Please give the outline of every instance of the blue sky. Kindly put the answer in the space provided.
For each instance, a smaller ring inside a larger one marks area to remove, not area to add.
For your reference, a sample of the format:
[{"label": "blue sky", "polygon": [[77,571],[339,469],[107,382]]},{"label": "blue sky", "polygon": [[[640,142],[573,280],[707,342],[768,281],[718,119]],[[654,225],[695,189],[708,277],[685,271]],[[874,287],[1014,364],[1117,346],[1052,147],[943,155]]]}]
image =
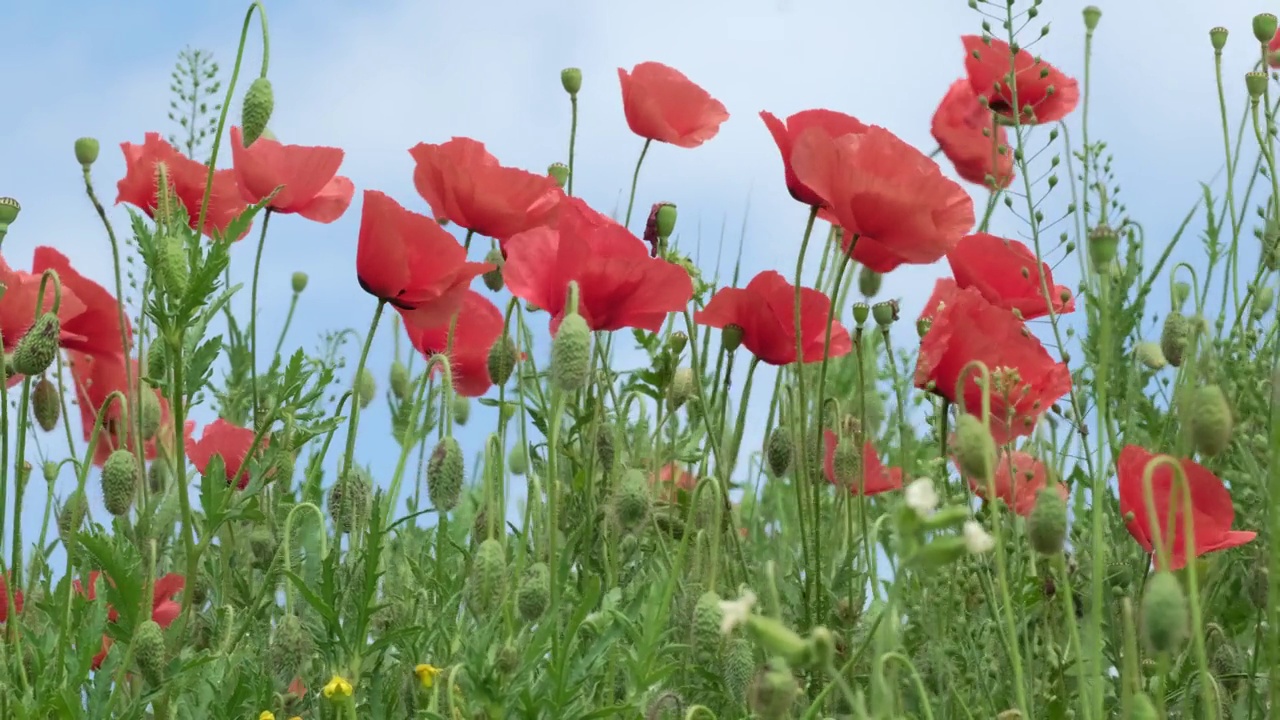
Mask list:
[{"label": "blue sky", "polygon": [[[481,140],[505,163],[537,170],[566,159],[569,114],[558,71],[568,65],[584,70],[575,189],[602,212],[623,205],[641,141],[629,132],[622,114],[616,68],[656,59],[683,71],[725,104],[732,116],[715,139],[694,151],[659,145],[647,157],[636,199],[639,217],[656,200],[674,201],[680,207],[679,242],[688,249],[702,238],[704,266],[713,260],[722,226],[735,241],[746,218],[744,278],[764,269],[793,267],[806,212],[785,193],[777,150],[757,114],[827,107],[888,128],[926,152],[933,150],[929,119],[950,83],[964,75],[959,35],[980,32],[981,19],[960,0],[857,3],[846,0],[651,0],[643,3],[478,1],[470,3],[377,0],[358,4],[323,1],[268,1],[276,108],[270,127],[283,142],[338,146],[348,151],[342,171],[362,189],[382,189],[413,210],[428,211],[412,187],[411,145],[465,135]],[[66,252],[81,271],[111,288],[110,249],[82,189],[71,143],[82,134],[100,138],[104,149],[94,172],[99,194],[110,202],[124,167],[118,145],[156,129],[168,133],[169,74],[178,51],[188,45],[211,50],[228,74],[245,9],[224,2],[100,4],[81,1],[51,4],[27,3],[6,10],[7,37],[0,47],[6,102],[0,125],[0,194],[18,197],[24,211],[4,242],[4,257],[14,267],[29,267],[32,248],[46,243]],[[1161,3],[1107,2],[1095,43],[1091,122],[1093,138],[1107,140],[1130,214],[1144,223],[1153,247],[1169,237],[1199,192],[1197,182],[1214,176],[1223,162],[1208,28],[1224,24],[1234,33],[1226,51],[1228,99],[1234,115],[1245,97],[1242,76],[1258,52],[1249,27],[1253,13],[1272,9],[1264,2],[1175,0]],[[288,216],[273,221],[264,259],[262,334],[273,339],[287,312],[290,273],[305,270],[311,279],[285,348],[315,348],[323,331],[366,327],[375,303],[358,288],[353,271],[359,216],[358,199],[344,218],[326,227]],[[1054,30],[1034,47],[1049,62],[1082,79],[1083,35],[1079,1],[1049,0],[1039,14]],[[886,278],[882,297],[901,297],[904,317],[915,317],[945,265],[903,268]],[[375,405],[362,420],[357,456],[388,477],[395,461],[386,411]],[[369,365],[384,385],[393,340],[387,323],[376,341]],[[26,538],[38,532],[43,506],[38,476],[22,511]],[[493,416],[476,405],[463,442],[472,458]],[[252,239],[238,247],[232,271],[247,284],[252,266]],[[256,72],[261,52],[255,24],[246,56],[247,73]],[[766,407],[761,408],[742,446],[758,448]],[[1017,233],[1016,221],[998,211],[993,231]],[[1077,284],[1075,259],[1063,264],[1059,282]],[[63,456],[57,433],[41,439],[54,458]],[[124,207],[110,209],[118,228],[127,222]],[[70,472],[63,472],[58,493],[74,485]],[[1065,182],[1054,199],[1060,208],[1067,199]],[[248,312],[247,291],[237,305]]]}]

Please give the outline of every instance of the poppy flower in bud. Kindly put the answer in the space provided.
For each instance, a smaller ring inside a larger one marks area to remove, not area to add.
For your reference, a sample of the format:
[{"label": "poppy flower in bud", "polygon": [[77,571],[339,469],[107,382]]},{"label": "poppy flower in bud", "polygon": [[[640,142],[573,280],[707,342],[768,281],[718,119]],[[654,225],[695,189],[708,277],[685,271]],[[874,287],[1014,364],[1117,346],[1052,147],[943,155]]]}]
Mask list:
[{"label": "poppy flower in bud", "polygon": [[[68,258],[59,251],[45,245],[35,248],[33,263],[35,289],[39,288],[39,275],[50,269],[57,273],[62,286],[62,302],[59,313],[62,324],[62,346],[67,349],[95,355],[127,354],[132,348],[122,346],[122,342],[132,341],[132,332],[127,316],[122,319],[117,299],[99,284],[85,277],[73,268]],[[75,308],[77,304],[84,309],[74,313],[64,313],[64,310]],[[47,288],[46,293],[51,299],[51,294]],[[124,322],[124,333],[120,331]]]},{"label": "poppy flower in bud", "polygon": [[[1021,124],[1046,124],[1062,120],[1075,109],[1081,98],[1077,81],[1023,49],[1013,52],[1009,44],[999,39],[968,35],[962,37],[965,53],[965,65],[970,85],[976,95],[986,99],[989,108],[1006,120],[1013,121],[1015,110],[1012,106],[1016,99]],[[1011,58],[1014,78],[1010,84]]]},{"label": "poppy flower in bud", "polygon": [[[757,275],[743,288],[723,288],[717,291],[704,308],[695,314],[695,322],[705,326],[723,328],[733,325],[741,328],[743,345],[763,362],[779,366],[795,363],[797,348],[795,318],[796,289],[777,271],[766,271]],[[809,288],[802,288],[800,337],[804,363],[822,361],[826,344],[827,323],[830,312],[830,300],[823,292]],[[837,321],[831,327],[831,335],[828,355],[833,358],[845,355],[853,349],[847,329]]]},{"label": "poppy flower in bud", "polygon": [[[431,328],[418,328],[406,322],[405,327],[410,342],[425,357],[429,358],[438,353],[447,352],[454,390],[465,398],[482,396],[492,385],[488,369],[488,360],[490,349],[503,333],[504,319],[501,310],[490,301],[475,291],[467,290],[463,295],[456,318]],[[450,342],[450,327],[453,331]]]},{"label": "poppy flower in bud", "polygon": [[[881,461],[872,442],[867,440],[862,447],[862,477],[854,480],[849,486],[850,492],[855,495],[862,494],[870,496],[902,488],[902,469],[897,467],[885,467]],[[827,482],[834,484],[843,484],[837,482],[835,468],[836,453],[839,439],[833,430],[824,430],[824,448],[825,452],[824,469]]]},{"label": "poppy flower in bud", "polygon": [[834,222],[844,229],[842,241],[846,252],[875,272],[886,273],[904,264],[930,264],[942,258],[973,226],[975,219],[972,199],[961,186],[944,176],[935,162],[882,127],[870,126],[866,131],[834,138],[822,129],[812,128],[802,132],[793,145],[791,161],[797,180],[812,190],[829,212]]},{"label": "poppy flower in bud", "polygon": [[[1059,482],[1050,483],[1049,468],[1032,454],[1023,451],[1001,452],[994,473],[996,496],[1018,515],[1028,517],[1035,507],[1040,491],[1051,488],[1065,500],[1069,497],[1067,488]],[[979,497],[989,501],[985,479],[965,475],[972,492]]]},{"label": "poppy flower in bud", "polygon": [[280,187],[269,206],[272,211],[282,213],[295,213],[315,222],[331,223],[343,215],[351,203],[355,187],[350,179],[336,175],[345,154],[340,148],[287,145],[261,136],[248,147],[244,146],[240,128],[232,127],[231,134],[234,171],[242,198],[248,203],[258,203]]},{"label": "poppy flower in bud", "polygon": [[[1039,417],[1071,389],[1071,375],[1066,365],[1051,358],[1040,342],[1010,310],[993,305],[973,288],[959,289],[936,311],[929,331],[922,339],[915,375],[915,385],[963,406],[969,414],[978,415],[981,411],[983,393],[978,384],[980,375],[974,368],[964,371],[969,362],[982,361],[990,371],[991,432],[997,444],[1003,444],[1015,437],[1030,435]],[[963,386],[957,388],[963,370],[965,375]]]},{"label": "poppy flower in bud", "polygon": [[[150,619],[154,621],[162,628],[167,628],[176,620],[181,611],[181,606],[176,599],[185,587],[185,577],[179,574],[169,573],[156,580],[153,585]],[[111,583],[111,579],[99,571],[92,571],[89,575],[87,588],[77,579],[71,581],[75,592],[92,602],[97,600],[97,585],[100,577],[104,582]],[[93,669],[99,669],[113,642],[111,636],[103,634],[101,651],[91,660]],[[107,616],[109,624],[119,621],[119,613],[115,608],[109,606]]]},{"label": "poppy flower in bud", "polygon": [[478,141],[463,137],[455,137],[443,144],[421,143],[408,150],[415,163],[414,185],[437,219],[445,219],[475,233],[503,241],[516,234],[545,223],[565,195],[555,179],[547,175],[504,166]]},{"label": "poppy flower in bud", "polygon": [[506,283],[513,295],[550,313],[554,332],[563,317],[569,282],[576,281],[579,289],[578,311],[592,331],[611,331],[629,327],[658,332],[669,313],[682,310],[693,296],[692,281],[684,268],[663,259],[651,257],[646,245],[623,226],[596,213],[577,198],[568,198],[563,203],[553,228],[539,227],[511,237],[508,247],[508,257],[504,270]]},{"label": "poppy flower in bud", "polygon": [[791,156],[795,141],[803,132],[811,128],[818,128],[833,138],[865,132],[868,126],[852,116],[825,109],[812,109],[796,113],[783,120],[766,111],[761,111],[760,115],[772,136],[782,156],[786,186],[792,197],[805,205],[818,206],[825,204],[823,198],[798,180],[792,166]]},{"label": "poppy flower in bud", "polygon": [[1049,315],[1051,306],[1055,315],[1074,311],[1075,305],[1071,292],[1066,286],[1055,285],[1051,269],[1046,263],[1037,261],[1035,253],[1019,241],[1002,238],[985,233],[977,233],[965,236],[947,255],[957,285],[961,288],[974,288],[993,305],[1018,311],[1024,321]]},{"label": "poppy flower in bud", "polygon": [[1014,177],[1012,151],[1009,145],[1006,131],[1002,125],[993,128],[992,111],[983,105],[967,80],[959,80],[952,84],[933,116],[931,130],[933,136],[962,179],[989,188],[993,181],[996,188],[1007,188]]},{"label": "poppy flower in bud", "polygon": [[[0,298],[0,338],[3,342],[3,351],[7,354],[13,353],[20,341],[34,325],[37,315],[37,305],[42,313],[52,311],[55,287],[52,281],[45,283],[43,302],[40,297],[41,275],[13,269],[0,256],[0,287],[6,288]],[[87,306],[75,295],[71,288],[63,286],[57,315],[59,327],[58,344],[63,347],[70,345],[82,345],[88,338],[67,330],[67,326],[87,310]],[[8,379],[8,385],[12,386],[22,380],[22,375],[14,375]],[[121,343],[117,336],[116,345]]]},{"label": "poppy flower in bud", "polygon": [[[238,489],[243,489],[248,485],[250,478],[246,464],[249,453],[254,444],[255,434],[253,430],[237,426],[219,418],[204,427],[199,441],[194,437],[195,421],[187,421],[185,425],[185,446],[187,459],[204,475],[215,455],[222,457],[227,483],[235,481]],[[269,443],[269,438],[265,436],[257,444],[257,451],[261,452]]]},{"label": "poppy flower in bud", "polygon": [[[99,355],[68,351],[67,358],[76,393],[84,439],[90,441],[98,413],[112,392],[121,392],[131,405],[137,408],[134,389],[138,386],[141,376],[137,360],[119,355]],[[93,460],[96,465],[103,465],[112,452],[119,449],[134,450],[139,431],[137,424],[124,422],[127,415],[118,400],[113,400],[104,415],[103,431],[99,434]],[[143,443],[145,459],[154,459],[157,455],[157,440],[172,442],[172,419],[168,402],[156,388],[146,387],[141,392],[153,393],[160,411],[156,434]],[[125,362],[129,363],[127,372]]]},{"label": "poppy flower in bud", "polygon": [[618,69],[625,115],[630,129],[641,137],[686,148],[694,148],[713,138],[718,132],[720,125],[730,117],[725,106],[679,71],[657,62],[645,62],[637,65],[629,72],[622,68]]},{"label": "poppy flower in bud", "polygon": [[422,327],[432,327],[448,322],[456,312],[467,289],[475,277],[494,268],[491,264],[466,261],[466,252],[456,239],[431,218],[409,211],[381,192],[366,189],[357,250],[356,271],[360,285],[366,292],[391,304],[399,310],[406,323]]},{"label": "poppy flower in bud", "polygon": [[[189,226],[194,229],[198,221],[208,179],[208,166],[185,156],[161,138],[159,133],[146,133],[142,146],[126,142],[121,144],[126,163],[126,175],[117,183],[118,193],[116,203],[128,203],[154,217],[158,194],[156,164],[164,162],[174,197],[185,207]],[[212,237],[215,232],[221,232],[246,209],[233,169],[215,170],[202,234]],[[249,231],[246,227],[243,234],[233,240],[239,240]]]},{"label": "poppy flower in bud", "polygon": [[[1155,557],[1154,542],[1157,537],[1162,539],[1168,549],[1171,566],[1167,569],[1176,571],[1184,567],[1190,559],[1186,553],[1186,497],[1181,489],[1175,493],[1175,474],[1171,467],[1163,463],[1154,470],[1151,481],[1155,518],[1149,514],[1144,487],[1144,476],[1147,465],[1158,456],[1138,445],[1126,445],[1117,458],[1117,468],[1120,512],[1127,518],[1126,527],[1142,548]],[[1195,557],[1243,545],[1255,539],[1256,532],[1231,530],[1235,515],[1231,495],[1220,479],[1207,469],[1189,459],[1178,460],[1187,482],[1182,488],[1189,491],[1191,499]],[[1171,514],[1173,519],[1173,534],[1169,534]],[[1158,529],[1158,536],[1153,529],[1153,523]]]}]

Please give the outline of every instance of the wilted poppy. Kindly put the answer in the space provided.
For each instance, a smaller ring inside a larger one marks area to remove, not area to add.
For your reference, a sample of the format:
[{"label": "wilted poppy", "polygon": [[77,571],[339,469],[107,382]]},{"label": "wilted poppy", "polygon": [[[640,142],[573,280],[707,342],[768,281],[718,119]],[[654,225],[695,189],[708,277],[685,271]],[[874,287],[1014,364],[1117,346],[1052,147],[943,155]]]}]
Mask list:
[{"label": "wilted poppy", "polygon": [[[592,330],[611,331],[629,327],[657,332],[670,313],[683,309],[692,297],[693,285],[687,270],[663,259],[651,257],[644,242],[615,221],[600,223],[597,215],[583,208],[560,212],[555,230],[544,226],[511,237],[503,275],[512,294],[550,313],[554,330],[562,319],[569,282],[576,281],[579,288],[579,312]],[[567,198],[564,204],[583,203],[579,198]]]},{"label": "wilted poppy", "polygon": [[[1030,515],[1036,504],[1040,491],[1050,487],[1050,472],[1048,467],[1033,455],[1023,451],[1001,452],[994,476],[996,497],[1001,500],[1017,514],[1025,517]],[[987,482],[985,478],[966,477],[970,488],[977,496],[987,499]],[[1065,501],[1068,496],[1068,489],[1060,483],[1054,481],[1053,488]]]},{"label": "wilted poppy", "polygon": [[776,143],[783,160],[786,186],[794,199],[807,205],[818,206],[823,204],[823,198],[798,180],[792,167],[791,155],[795,141],[803,132],[812,128],[820,129],[834,139],[845,135],[865,132],[868,126],[851,116],[826,109],[811,109],[792,114],[784,121],[766,111],[761,111],[760,115]]},{"label": "wilted poppy", "polygon": [[[1189,490],[1191,500],[1195,558],[1208,553],[1244,545],[1256,538],[1256,532],[1231,530],[1235,514],[1230,494],[1220,479],[1207,469],[1189,459],[1178,460],[1187,481],[1178,492],[1174,492],[1175,476],[1172,468],[1163,463],[1154,470],[1151,481],[1153,502],[1156,514],[1154,518],[1149,514],[1144,483],[1145,468],[1157,455],[1137,445],[1130,444],[1124,447],[1117,459],[1118,488],[1120,509],[1130,533],[1143,549],[1156,556],[1154,541],[1159,537],[1168,550],[1172,570],[1182,569],[1187,564],[1186,537],[1185,492]],[[1169,534],[1171,512],[1173,533]]]},{"label": "wilted poppy", "polygon": [[657,62],[645,62],[635,66],[629,74],[623,67],[618,69],[625,115],[630,129],[641,137],[686,148],[694,148],[713,138],[718,132],[720,125],[729,118],[729,114],[721,103],[679,71]]},{"label": "wilted poppy", "polygon": [[[185,582],[184,576],[170,572],[155,581],[153,588],[150,618],[163,628],[169,627],[181,612],[181,605],[173,599],[184,590]],[[111,582],[110,578],[105,576],[99,571],[92,571],[89,576],[87,590],[79,580],[73,580],[73,589],[91,602],[97,600],[97,581],[101,575],[106,582]],[[92,668],[99,669],[113,643],[109,635],[103,634],[101,651],[92,659]],[[115,608],[108,606],[108,622],[114,623],[118,621],[119,615]]]},{"label": "wilted poppy", "polygon": [[465,249],[433,219],[405,209],[390,197],[378,191],[365,190],[358,244],[356,272],[360,285],[366,292],[391,304],[399,310],[407,323],[422,327],[432,327],[448,321],[457,310],[466,290],[475,277],[493,268],[492,264],[467,261]]},{"label": "wilted poppy", "polygon": [[[97,355],[68,351],[67,357],[80,411],[84,441],[90,441],[98,413],[112,392],[121,392],[132,407],[136,407],[132,388],[139,386],[141,376],[139,365],[135,359],[115,354]],[[103,430],[99,435],[93,458],[95,464],[102,465],[111,452],[118,449],[135,450],[138,430],[137,422],[126,422],[127,414],[119,401],[113,401],[104,414]],[[147,387],[143,392],[153,393],[160,407],[160,422],[155,435],[144,442],[143,449],[145,459],[154,459],[157,455],[157,441],[163,442],[169,447],[172,436],[172,421],[168,402],[156,388]],[[130,370],[126,377],[126,361]]]},{"label": "wilted poppy", "polygon": [[993,127],[993,112],[983,105],[967,80],[959,80],[952,84],[933,116],[931,130],[943,153],[952,163],[958,175],[964,180],[987,187],[1007,188],[1014,177],[1012,152],[1009,146],[1007,133],[1003,126]]},{"label": "wilted poppy", "polygon": [[[186,457],[202,474],[206,472],[214,456],[221,457],[227,482],[235,480],[238,489],[244,489],[251,480],[245,463],[254,444],[255,432],[228,422],[220,417],[205,427],[198,441],[194,436],[195,421],[187,420],[184,426]],[[265,436],[257,443],[257,452],[264,450],[269,443],[269,438]]]},{"label": "wilted poppy", "polygon": [[[1055,315],[1074,311],[1075,306],[1071,291],[1065,286],[1055,284],[1048,264],[1038,261],[1034,252],[1021,242],[984,233],[976,233],[965,237],[946,255],[957,285],[962,288],[974,288],[993,305],[1018,311],[1025,321],[1049,315],[1051,306]],[[1045,287],[1049,296],[1046,300]]]},{"label": "wilted poppy", "polygon": [[350,179],[336,175],[344,156],[343,150],[334,147],[287,145],[261,136],[248,148],[244,147],[240,128],[232,127],[231,135],[234,172],[241,196],[247,203],[258,203],[280,187],[269,206],[272,211],[280,213],[295,213],[316,222],[331,223],[343,215],[351,203],[355,187]]},{"label": "wilted poppy", "polygon": [[[144,144],[138,145],[126,142],[121,144],[126,162],[126,175],[118,183],[117,204],[124,202],[132,205],[153,217],[158,200],[157,162],[166,164],[169,182],[174,196],[186,210],[189,226],[195,229],[208,181],[208,166],[185,156],[156,133],[146,133]],[[202,233],[212,238],[215,230],[221,232],[247,208],[241,196],[234,169],[223,169],[214,172],[208,208]],[[241,236],[233,239],[241,239],[248,231],[247,227]]]},{"label": "wilted poppy", "polygon": [[[935,313],[931,327],[922,339],[915,375],[915,387],[929,390],[957,404],[962,403],[967,413],[981,415],[983,393],[979,387],[979,374],[976,368],[964,369],[971,361],[982,361],[989,369],[992,381],[990,394],[991,430],[997,442],[1002,444],[1016,437],[1030,435],[1039,417],[1071,389],[1071,375],[1066,365],[1051,358],[1040,342],[1010,310],[992,305],[975,288],[960,289]],[[964,383],[959,394],[956,388],[963,372]]]},{"label": "wilted poppy", "polygon": [[417,191],[430,206],[437,219],[447,220],[476,233],[504,241],[513,235],[544,224],[564,196],[556,181],[547,175],[504,166],[479,141],[463,137],[456,137],[443,144],[421,143],[408,150],[415,163],[413,179]]},{"label": "wilted poppy", "polygon": [[[902,488],[902,469],[898,467],[887,468],[881,461],[873,443],[869,440],[864,443],[861,454],[862,477],[847,483],[850,494],[870,496]],[[837,481],[834,464],[835,454],[838,442],[838,435],[833,430],[824,430],[824,446],[825,450],[824,465],[825,476],[829,483],[837,485],[845,484]]]},{"label": "wilted poppy", "polygon": [[[961,38],[966,52],[965,65],[970,85],[976,95],[985,98],[990,109],[1007,120],[1013,120],[1016,101],[1021,124],[1041,124],[1060,121],[1073,111],[1079,102],[1080,95],[1077,81],[1022,48],[1013,53],[1008,43],[998,39],[969,35]],[[1014,79],[1010,83],[1011,71]]]},{"label": "wilted poppy", "polygon": [[479,293],[468,289],[463,296],[456,316],[443,324],[428,328],[419,328],[406,323],[406,331],[412,345],[427,358],[439,353],[447,353],[454,389],[460,395],[470,397],[483,396],[492,385],[487,364],[489,351],[501,335],[504,327],[504,319],[500,309]]},{"label": "wilted poppy", "polygon": [[865,131],[834,138],[820,128],[809,128],[796,139],[790,159],[797,179],[820,197],[844,231],[843,242],[846,252],[852,248],[852,258],[875,272],[886,273],[903,264],[930,264],[942,258],[972,227],[975,219],[972,199],[962,187],[943,175],[935,162],[882,127],[871,126]]},{"label": "wilted poppy", "polygon": [[[722,329],[732,325],[741,328],[743,346],[762,361],[775,366],[787,365],[796,361],[797,345],[795,319],[796,289],[776,270],[758,273],[744,288],[720,288],[704,308],[695,314],[697,324]],[[804,363],[823,360],[830,310],[830,299],[821,291],[802,287],[800,300],[801,310],[800,336]],[[836,320],[831,327],[829,357],[841,357],[853,349],[848,331]]]}]

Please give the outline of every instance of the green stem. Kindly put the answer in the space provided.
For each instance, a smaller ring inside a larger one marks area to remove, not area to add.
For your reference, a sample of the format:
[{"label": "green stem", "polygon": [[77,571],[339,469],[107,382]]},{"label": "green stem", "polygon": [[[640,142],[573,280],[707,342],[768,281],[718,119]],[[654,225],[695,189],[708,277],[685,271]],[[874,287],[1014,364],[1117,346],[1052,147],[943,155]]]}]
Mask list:
[{"label": "green stem", "polygon": [[629,228],[629,225],[633,210],[639,174],[643,161],[653,140],[646,139],[634,169],[627,211],[623,225]]},{"label": "green stem", "polygon": [[568,174],[566,194],[572,197],[573,193],[575,158],[576,135],[578,120],[578,105],[576,93],[570,95],[571,109],[571,126],[568,156]]},{"label": "green stem", "polygon": [[292,296],[286,318],[277,340],[273,354],[273,358],[278,357],[280,354],[284,340],[290,327],[299,299],[299,293],[294,292]]},{"label": "green stem", "polygon": [[[365,367],[372,342],[385,306],[387,301],[379,299],[358,361],[353,380],[353,394]],[[341,467],[341,472],[345,475],[352,467],[360,409],[360,403],[353,396],[344,456],[344,461]]]},{"label": "green stem", "polygon": [[257,341],[259,316],[257,311],[260,271],[269,221],[272,214],[271,208],[267,208],[264,214],[257,247],[251,284],[250,339],[250,348],[251,360],[250,364],[253,407],[253,414],[255,429],[259,426],[259,389],[257,379],[257,366],[259,361]]},{"label": "green stem", "polygon": [[[793,314],[796,355],[792,368],[796,376],[797,402],[795,417],[795,432],[798,439],[797,448],[801,461],[796,464],[796,478],[799,485],[812,491],[808,474],[808,464],[804,459],[812,449],[808,446],[806,429],[808,409],[803,371],[804,341],[802,333],[802,274],[805,257],[819,211],[819,206],[812,206],[809,212],[796,263]],[[810,588],[805,606],[805,630],[812,626],[813,618],[813,603],[822,589],[816,557],[816,546],[820,523],[816,515],[810,519],[813,530],[813,541],[815,545],[815,558],[813,566],[807,568],[805,582],[806,588]],[[797,511],[803,513],[802,507]]]}]

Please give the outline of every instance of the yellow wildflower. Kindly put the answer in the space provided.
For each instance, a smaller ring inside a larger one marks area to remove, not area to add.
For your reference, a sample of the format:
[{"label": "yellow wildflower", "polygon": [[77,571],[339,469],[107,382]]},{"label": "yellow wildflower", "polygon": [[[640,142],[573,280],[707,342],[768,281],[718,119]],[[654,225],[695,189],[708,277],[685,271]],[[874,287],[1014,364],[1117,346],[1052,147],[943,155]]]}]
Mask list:
[{"label": "yellow wildflower", "polygon": [[331,699],[336,701],[353,696],[353,688],[350,682],[341,676],[335,674],[329,682],[323,688],[322,693],[325,698]]},{"label": "yellow wildflower", "polygon": [[270,711],[262,711],[258,717],[258,720],[275,720],[275,715]]},{"label": "yellow wildflower", "polygon": [[436,678],[443,670],[430,664],[420,664],[415,667],[414,672],[424,688],[429,689],[433,687]]}]

